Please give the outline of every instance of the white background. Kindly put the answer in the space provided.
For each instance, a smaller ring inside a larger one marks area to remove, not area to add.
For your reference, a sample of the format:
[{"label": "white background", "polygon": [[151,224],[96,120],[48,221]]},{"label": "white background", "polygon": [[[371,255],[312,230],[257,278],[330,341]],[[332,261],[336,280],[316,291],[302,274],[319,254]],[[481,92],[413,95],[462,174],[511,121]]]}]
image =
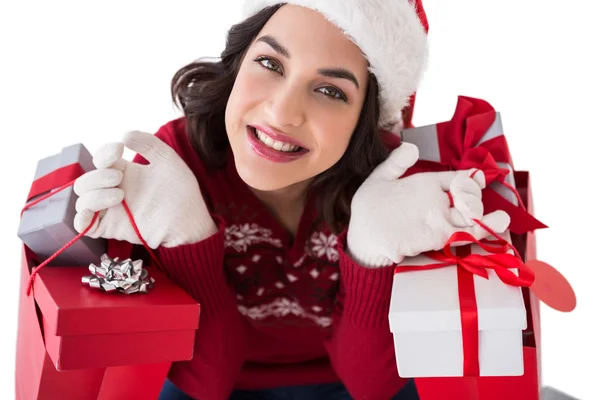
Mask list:
[{"label": "white background", "polygon": [[[431,57],[427,76],[419,92],[415,122],[419,126],[451,118],[458,95],[480,97],[490,102],[501,114],[516,168],[531,171],[537,217],[551,227],[538,233],[538,256],[560,269],[578,293],[578,308],[568,315],[544,307],[542,314],[543,382],[583,400],[600,399],[597,378],[600,349],[596,325],[600,316],[598,237],[597,163],[600,158],[598,51],[599,26],[596,2],[585,0],[558,1],[508,0],[423,0],[430,21]],[[16,235],[20,212],[38,160],[76,142],[83,142],[92,152],[105,142],[119,139],[126,129],[154,130],[179,114],[170,103],[169,82],[175,70],[200,56],[219,56],[227,27],[238,19],[240,0],[204,1],[173,0],[160,2],[116,1],[93,2],[24,0],[0,4],[0,172],[3,194],[0,221],[2,332],[0,366],[0,399],[14,398],[14,347],[16,332],[18,278],[20,243]]]}]

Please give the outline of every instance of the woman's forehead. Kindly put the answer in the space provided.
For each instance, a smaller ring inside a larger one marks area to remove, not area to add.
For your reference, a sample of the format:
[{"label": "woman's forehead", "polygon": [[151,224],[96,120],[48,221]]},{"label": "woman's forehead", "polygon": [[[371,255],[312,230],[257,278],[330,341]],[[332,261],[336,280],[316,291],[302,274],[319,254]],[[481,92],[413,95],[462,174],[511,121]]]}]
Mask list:
[{"label": "woman's forehead", "polygon": [[321,13],[304,7],[293,5],[283,5],[267,22],[259,34],[258,38],[267,35],[272,37],[288,51],[290,60],[295,56],[304,58],[310,56],[320,60],[321,64],[342,63],[347,67],[351,65],[355,68],[364,68],[366,72],[367,62],[359,47],[346,36],[343,31],[325,18]]}]

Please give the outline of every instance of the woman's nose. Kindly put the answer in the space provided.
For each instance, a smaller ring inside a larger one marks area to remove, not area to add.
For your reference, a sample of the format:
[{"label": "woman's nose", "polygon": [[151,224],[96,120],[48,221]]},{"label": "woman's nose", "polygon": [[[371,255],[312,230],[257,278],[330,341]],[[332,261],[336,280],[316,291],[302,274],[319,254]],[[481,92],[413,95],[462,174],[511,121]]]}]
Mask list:
[{"label": "woman's nose", "polygon": [[290,84],[291,85],[281,85],[268,102],[267,101],[266,111],[271,123],[276,126],[283,127],[288,126],[299,127],[304,123],[306,116],[306,112],[305,97],[302,91]]}]

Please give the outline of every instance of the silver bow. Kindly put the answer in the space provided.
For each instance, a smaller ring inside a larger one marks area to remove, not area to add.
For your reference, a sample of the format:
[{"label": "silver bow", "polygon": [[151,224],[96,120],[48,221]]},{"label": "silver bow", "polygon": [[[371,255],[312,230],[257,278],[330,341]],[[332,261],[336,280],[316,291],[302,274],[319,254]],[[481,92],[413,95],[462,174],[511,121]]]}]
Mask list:
[{"label": "silver bow", "polygon": [[101,262],[99,266],[92,263],[88,266],[92,276],[82,276],[82,283],[107,292],[118,291],[126,294],[141,293],[147,293],[152,287],[155,281],[152,277],[148,278],[148,271],[143,268],[143,260],[132,261],[130,258],[120,261],[118,257],[114,259],[105,254],[101,258]]}]

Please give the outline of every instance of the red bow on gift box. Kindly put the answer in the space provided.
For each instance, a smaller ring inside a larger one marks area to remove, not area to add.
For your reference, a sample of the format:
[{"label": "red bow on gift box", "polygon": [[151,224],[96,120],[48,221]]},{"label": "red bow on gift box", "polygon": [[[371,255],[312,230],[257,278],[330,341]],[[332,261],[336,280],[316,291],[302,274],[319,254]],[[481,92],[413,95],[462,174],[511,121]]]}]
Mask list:
[{"label": "red bow on gift box", "polygon": [[[418,266],[399,266],[398,269],[423,270],[434,269],[456,265],[468,272],[486,279],[490,278],[487,269],[493,269],[501,281],[508,285],[524,287],[530,287],[534,280],[534,274],[521,259],[516,249],[509,243],[503,239],[495,240],[478,240],[468,233],[464,232],[456,232],[450,238],[442,251],[431,251],[422,254],[440,263]],[[470,245],[457,247],[457,254],[453,254],[451,245],[460,242],[470,242],[475,243],[490,254],[486,255],[464,253],[464,249],[469,249]],[[519,271],[518,276],[508,270],[513,269]],[[514,254],[509,254],[508,250],[513,250]]]},{"label": "red bow on gift box", "polygon": [[482,199],[486,214],[498,210],[503,210],[508,213],[511,218],[509,230],[517,234],[521,234],[538,229],[548,227],[527,212],[515,188],[506,183],[505,179],[510,171],[499,166],[499,162],[512,166],[512,161],[505,136],[501,135],[482,142],[482,140],[496,119],[496,112],[492,106],[484,100],[459,95],[457,105],[453,118],[449,121],[436,124],[440,156],[440,162],[420,160],[414,166],[405,176],[419,172],[434,171],[480,169],[484,173],[487,187],[493,182],[497,182],[509,188],[516,196],[519,206],[513,204],[493,190],[487,188],[482,191]]}]

